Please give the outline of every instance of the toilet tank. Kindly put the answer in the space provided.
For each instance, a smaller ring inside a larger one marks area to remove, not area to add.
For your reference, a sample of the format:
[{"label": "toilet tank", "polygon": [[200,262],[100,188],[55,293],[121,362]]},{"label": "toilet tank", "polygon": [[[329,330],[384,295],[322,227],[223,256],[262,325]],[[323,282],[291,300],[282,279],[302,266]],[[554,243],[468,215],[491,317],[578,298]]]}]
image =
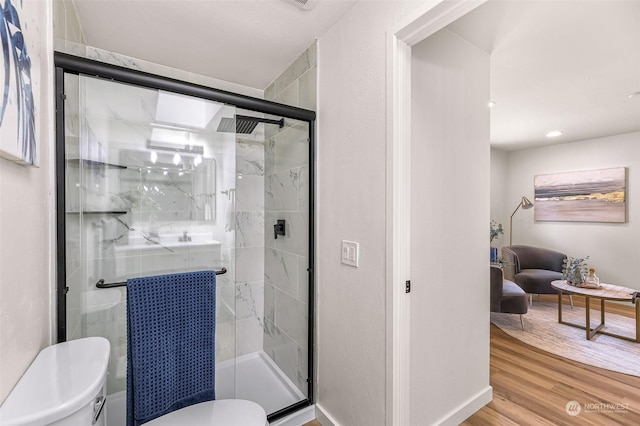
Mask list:
[{"label": "toilet tank", "polygon": [[27,425],[34,426],[54,425],[59,426],[106,426],[106,411],[103,407],[106,402],[106,376],[110,352],[110,344],[107,339],[100,337],[89,337],[53,345],[42,350],[21,378],[0,408],[0,425],[5,426]]}]

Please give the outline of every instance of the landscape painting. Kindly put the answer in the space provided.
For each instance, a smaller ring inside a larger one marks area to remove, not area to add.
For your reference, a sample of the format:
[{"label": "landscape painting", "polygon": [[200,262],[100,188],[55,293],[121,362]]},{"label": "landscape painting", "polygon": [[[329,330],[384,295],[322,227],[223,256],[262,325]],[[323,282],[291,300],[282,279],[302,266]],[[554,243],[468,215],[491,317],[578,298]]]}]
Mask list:
[{"label": "landscape painting", "polygon": [[534,191],[535,195],[534,210],[534,220],[539,221],[610,222],[621,223],[626,222],[626,167],[539,175],[534,176]]}]

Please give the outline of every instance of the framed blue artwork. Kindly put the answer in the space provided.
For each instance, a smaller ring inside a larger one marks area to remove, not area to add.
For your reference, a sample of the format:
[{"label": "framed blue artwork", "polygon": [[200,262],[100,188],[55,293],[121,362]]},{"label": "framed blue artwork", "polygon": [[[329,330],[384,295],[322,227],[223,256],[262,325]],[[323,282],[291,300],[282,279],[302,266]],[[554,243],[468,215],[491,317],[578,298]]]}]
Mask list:
[{"label": "framed blue artwork", "polygon": [[28,49],[30,45],[29,35],[25,30],[27,26],[24,16],[23,4],[22,0],[0,0],[0,40],[2,55],[0,62],[0,156],[24,165],[37,166],[38,162],[36,135],[36,125],[34,91],[34,83],[32,79],[32,64]]}]

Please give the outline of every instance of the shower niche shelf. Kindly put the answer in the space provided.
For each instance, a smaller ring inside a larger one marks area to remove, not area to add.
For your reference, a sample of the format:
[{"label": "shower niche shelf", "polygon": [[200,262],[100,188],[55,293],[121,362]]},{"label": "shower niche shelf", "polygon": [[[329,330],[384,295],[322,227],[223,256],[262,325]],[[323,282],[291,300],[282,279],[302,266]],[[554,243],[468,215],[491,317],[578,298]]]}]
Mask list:
[{"label": "shower niche shelf", "polygon": [[67,164],[74,166],[78,166],[83,165],[84,167],[95,168],[121,169],[127,169],[127,166],[120,165],[116,164],[103,162],[94,160],[82,159],[76,158],[78,159],[69,159]]},{"label": "shower niche shelf", "polygon": [[67,214],[81,214],[102,215],[123,215],[129,213],[126,211],[119,211],[115,210],[111,211],[109,210],[106,210],[102,211],[66,211]]}]

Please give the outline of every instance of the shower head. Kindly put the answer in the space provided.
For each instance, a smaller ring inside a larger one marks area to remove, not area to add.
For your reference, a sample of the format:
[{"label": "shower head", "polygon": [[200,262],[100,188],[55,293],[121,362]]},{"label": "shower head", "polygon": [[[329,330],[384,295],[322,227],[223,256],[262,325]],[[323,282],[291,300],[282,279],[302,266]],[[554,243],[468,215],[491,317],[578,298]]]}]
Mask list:
[{"label": "shower head", "polygon": [[234,120],[234,118],[223,117],[218,125],[217,132],[244,134],[251,134],[259,123],[276,124],[281,128],[284,126],[284,119],[274,120],[256,117],[236,115]]},{"label": "shower head", "polygon": [[221,120],[217,129],[218,132],[231,133],[249,134],[253,132],[255,128],[259,123],[256,121],[249,121],[243,120],[238,117],[232,118],[223,117]]}]

